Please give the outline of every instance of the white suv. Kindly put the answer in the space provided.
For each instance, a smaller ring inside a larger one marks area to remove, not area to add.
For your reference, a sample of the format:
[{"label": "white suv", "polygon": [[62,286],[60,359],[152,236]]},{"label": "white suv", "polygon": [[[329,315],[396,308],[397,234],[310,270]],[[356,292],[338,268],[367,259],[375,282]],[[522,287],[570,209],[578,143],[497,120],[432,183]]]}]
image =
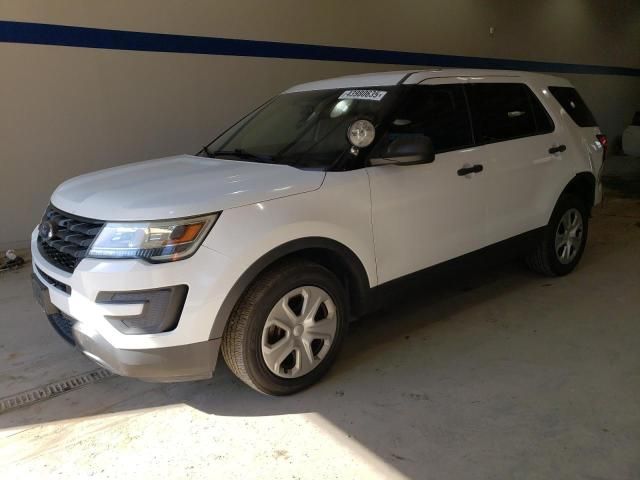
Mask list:
[{"label": "white suv", "polygon": [[92,359],[117,374],[155,381],[178,381],[211,377],[220,349],[230,369],[247,384],[263,393],[281,395],[297,392],[318,380],[334,361],[345,336],[348,320],[376,307],[389,292],[450,265],[473,264],[480,254],[523,255],[533,269],[547,275],[566,275],[577,265],[585,246],[590,209],[601,200],[600,172],[607,143],[588,109],[572,85],[561,78],[523,72],[437,69],[344,77],[294,86],[243,118],[195,155],[183,155],[108,169],[74,178],[58,187],[32,239],[34,293],[58,332]]}]

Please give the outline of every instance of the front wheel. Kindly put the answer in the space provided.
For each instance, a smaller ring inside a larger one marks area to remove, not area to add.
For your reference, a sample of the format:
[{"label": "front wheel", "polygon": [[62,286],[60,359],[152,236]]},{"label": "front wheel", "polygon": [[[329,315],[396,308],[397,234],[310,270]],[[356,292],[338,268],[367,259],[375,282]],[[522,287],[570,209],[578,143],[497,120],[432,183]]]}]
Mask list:
[{"label": "front wheel", "polygon": [[543,238],[535,250],[526,257],[527,264],[533,270],[548,276],[560,276],[568,274],[576,267],[582,256],[586,243],[588,231],[588,210],[580,198],[571,194],[565,194],[560,197],[551,217]]},{"label": "front wheel", "polygon": [[306,388],[314,383],[324,375],[334,361],[345,335],[347,319],[346,301],[342,286],[333,273],[320,265],[304,260],[296,260],[278,266],[265,272],[251,285],[234,310],[226,327],[222,343],[222,353],[227,364],[236,376],[251,387],[263,393],[271,395],[288,395]]}]

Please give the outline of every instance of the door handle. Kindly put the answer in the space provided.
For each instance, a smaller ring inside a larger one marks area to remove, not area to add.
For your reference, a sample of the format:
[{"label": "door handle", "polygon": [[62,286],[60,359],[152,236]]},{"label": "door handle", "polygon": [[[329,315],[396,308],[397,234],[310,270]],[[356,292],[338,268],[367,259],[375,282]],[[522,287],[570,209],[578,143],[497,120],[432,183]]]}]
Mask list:
[{"label": "door handle", "polygon": [[466,166],[458,170],[457,173],[460,176],[464,176],[473,173],[478,173],[483,171],[483,165],[479,164],[476,164],[472,166]]},{"label": "door handle", "polygon": [[551,154],[553,154],[563,152],[566,150],[566,146],[562,144],[563,145],[560,145],[549,148],[548,152]]}]

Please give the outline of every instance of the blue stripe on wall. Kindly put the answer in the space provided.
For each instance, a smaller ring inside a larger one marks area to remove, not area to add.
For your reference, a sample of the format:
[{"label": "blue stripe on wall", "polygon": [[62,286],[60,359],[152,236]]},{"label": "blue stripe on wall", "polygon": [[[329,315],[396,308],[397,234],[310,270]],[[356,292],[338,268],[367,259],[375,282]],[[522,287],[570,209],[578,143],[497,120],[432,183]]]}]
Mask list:
[{"label": "blue stripe on wall", "polygon": [[492,68],[565,73],[640,76],[640,69],[624,67],[547,62],[422,53],[277,42],[139,32],[47,24],[10,21],[0,21],[0,42],[5,42],[140,51],[186,53],[196,54],[315,60],[386,64],[472,68]]}]

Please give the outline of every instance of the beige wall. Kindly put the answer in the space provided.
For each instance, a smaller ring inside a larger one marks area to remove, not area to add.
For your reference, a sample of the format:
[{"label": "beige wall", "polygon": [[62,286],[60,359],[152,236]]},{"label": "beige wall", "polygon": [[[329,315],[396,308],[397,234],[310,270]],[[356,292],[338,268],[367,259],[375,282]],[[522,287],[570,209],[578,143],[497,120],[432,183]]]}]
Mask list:
[{"label": "beige wall", "polygon": [[[23,246],[56,185],[70,176],[104,167],[183,152],[194,152],[234,118],[293,83],[348,73],[396,69],[403,66],[105,50],[0,43],[0,99],[0,163],[2,170],[0,189],[0,248]],[[636,1],[539,0],[535,2],[462,0],[442,2],[418,1],[341,1],[305,2],[285,0],[249,1],[65,0],[0,0],[0,20],[13,20],[155,32],[297,42],[421,52],[619,66],[640,68],[640,4]],[[577,85],[607,132],[618,136],[634,110],[640,108],[640,78],[608,75],[564,75]],[[494,36],[487,33],[490,26],[496,27]]]}]

